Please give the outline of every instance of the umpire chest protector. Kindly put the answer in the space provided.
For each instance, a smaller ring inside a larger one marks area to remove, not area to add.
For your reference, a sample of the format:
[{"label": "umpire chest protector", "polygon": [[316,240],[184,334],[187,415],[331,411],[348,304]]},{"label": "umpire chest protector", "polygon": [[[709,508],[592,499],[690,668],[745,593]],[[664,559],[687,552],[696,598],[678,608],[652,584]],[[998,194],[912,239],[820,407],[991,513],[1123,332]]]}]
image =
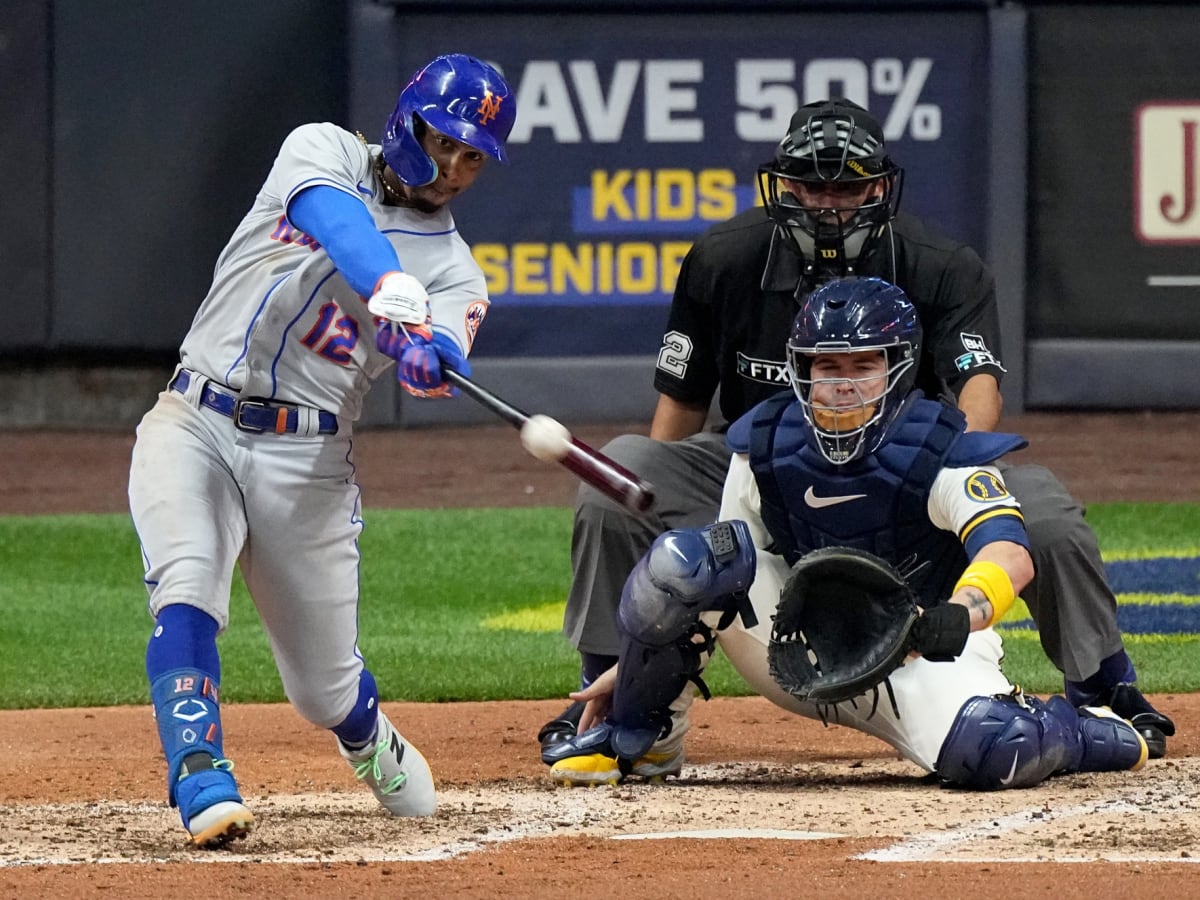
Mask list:
[{"label": "umpire chest protector", "polygon": [[844,466],[832,466],[809,441],[802,408],[791,394],[781,394],[758,405],[729,429],[728,441],[734,452],[747,453],[761,497],[761,517],[775,544],[771,549],[792,564],[809,551],[828,546],[854,547],[874,554],[903,569],[916,593],[927,603],[945,601],[968,560],[958,537],[931,524],[927,507],[932,485],[943,468],[984,465],[1025,443],[1019,436],[980,432],[964,433],[965,418],[960,411],[913,392],[875,452]]}]

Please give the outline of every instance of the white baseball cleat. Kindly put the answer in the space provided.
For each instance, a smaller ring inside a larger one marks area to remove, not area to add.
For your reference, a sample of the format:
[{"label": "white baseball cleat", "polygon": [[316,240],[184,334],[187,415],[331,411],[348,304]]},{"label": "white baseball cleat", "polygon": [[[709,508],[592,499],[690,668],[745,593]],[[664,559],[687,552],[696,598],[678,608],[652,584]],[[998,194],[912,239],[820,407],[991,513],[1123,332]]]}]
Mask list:
[{"label": "white baseball cleat", "polygon": [[243,803],[232,801],[221,801],[203,810],[188,821],[187,828],[195,845],[207,848],[220,848],[233,840],[245,837],[252,830],[255,818]]},{"label": "white baseball cleat", "polygon": [[378,716],[377,734],[373,743],[359,751],[350,751],[338,740],[337,745],[341,755],[352,767],[357,778],[369,786],[382,806],[393,816],[417,817],[432,816],[436,809],[436,794],[430,768],[421,753],[398,733],[381,710]]}]

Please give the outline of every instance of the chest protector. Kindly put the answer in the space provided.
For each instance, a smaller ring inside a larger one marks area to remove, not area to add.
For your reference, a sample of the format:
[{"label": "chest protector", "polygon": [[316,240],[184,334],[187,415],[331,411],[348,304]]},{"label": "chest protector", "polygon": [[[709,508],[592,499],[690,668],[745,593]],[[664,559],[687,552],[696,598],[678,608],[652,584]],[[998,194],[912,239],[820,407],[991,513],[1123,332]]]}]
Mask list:
[{"label": "chest protector", "polygon": [[880,446],[867,457],[843,466],[833,466],[810,443],[801,405],[785,393],[756,406],[730,430],[730,443],[737,452],[747,452],[760,494],[762,519],[775,544],[770,549],[792,563],[812,550],[828,546],[846,546],[868,551],[892,563],[903,572],[926,605],[944,602],[968,561],[958,536],[936,527],[929,520],[927,505],[933,483],[943,468],[986,464],[1026,443],[1020,436],[980,432],[964,433],[965,418],[959,411],[914,393],[905,403]]}]

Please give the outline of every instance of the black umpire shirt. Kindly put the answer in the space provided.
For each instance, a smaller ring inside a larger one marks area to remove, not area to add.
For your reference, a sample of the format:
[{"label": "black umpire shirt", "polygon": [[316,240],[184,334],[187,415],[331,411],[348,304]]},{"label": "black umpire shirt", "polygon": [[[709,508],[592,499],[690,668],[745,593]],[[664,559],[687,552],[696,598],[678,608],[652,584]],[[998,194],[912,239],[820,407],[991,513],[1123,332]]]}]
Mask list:
[{"label": "black umpire shirt", "polygon": [[[696,241],[682,263],[655,372],[655,389],[682,403],[707,407],[720,387],[719,408],[726,427],[754,405],[782,389],[790,389],[784,363],[787,338],[808,286],[799,287],[802,271],[801,258],[788,237],[779,233],[760,207],[755,207],[709,229]],[[975,250],[932,232],[917,218],[901,213],[885,230],[870,257],[860,265],[858,275],[880,277],[901,287],[915,306],[924,334],[917,384],[927,396],[951,399],[971,376],[985,372],[1001,379],[999,328],[993,278]]]}]

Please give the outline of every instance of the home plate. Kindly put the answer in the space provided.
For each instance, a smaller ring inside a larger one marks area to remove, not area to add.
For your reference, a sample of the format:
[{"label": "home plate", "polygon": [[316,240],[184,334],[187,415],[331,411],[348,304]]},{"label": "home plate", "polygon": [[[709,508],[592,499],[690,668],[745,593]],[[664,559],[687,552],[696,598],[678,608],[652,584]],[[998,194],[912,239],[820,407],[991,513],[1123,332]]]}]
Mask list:
[{"label": "home plate", "polygon": [[728,828],[722,829],[692,830],[633,834],[621,834],[609,836],[614,840],[690,839],[753,839],[776,840],[822,840],[840,838],[846,835],[835,833],[774,829]]}]

